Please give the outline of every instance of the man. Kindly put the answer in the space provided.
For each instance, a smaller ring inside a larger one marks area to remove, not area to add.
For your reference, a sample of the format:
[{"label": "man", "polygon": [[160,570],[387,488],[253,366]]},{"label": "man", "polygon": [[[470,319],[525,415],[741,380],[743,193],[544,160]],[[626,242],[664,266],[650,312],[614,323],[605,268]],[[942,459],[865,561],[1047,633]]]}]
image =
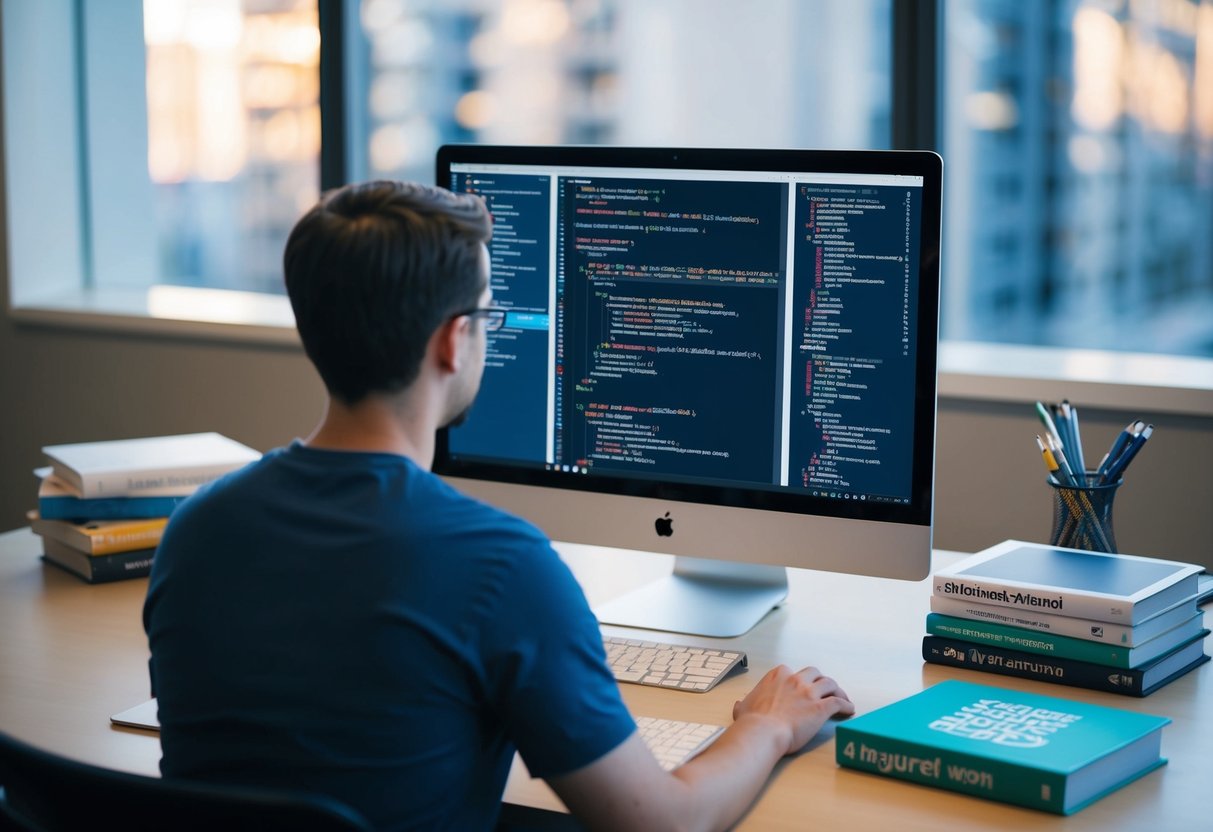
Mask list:
[{"label": "man", "polygon": [[853,706],[834,681],[814,670],[773,669],[734,709],[735,723],[705,752],[670,775],[662,771],[641,740],[606,666],[599,628],[576,582],[538,529],[459,494],[430,472],[437,429],[458,420],[474,400],[486,358],[485,318],[492,315],[487,250],[491,221],[480,199],[416,185],[374,181],[333,191],[298,222],[285,247],[285,277],[301,340],[330,393],[326,411],[314,433],[201,490],[175,512],[156,557],[144,613],[153,689],[159,700],[164,775],[271,785],[326,793],[351,804],[380,828],[491,828],[515,748],[588,827],[608,829],[721,828],[733,822],[753,800],[779,758],[802,747],[830,716],[853,714]]}]

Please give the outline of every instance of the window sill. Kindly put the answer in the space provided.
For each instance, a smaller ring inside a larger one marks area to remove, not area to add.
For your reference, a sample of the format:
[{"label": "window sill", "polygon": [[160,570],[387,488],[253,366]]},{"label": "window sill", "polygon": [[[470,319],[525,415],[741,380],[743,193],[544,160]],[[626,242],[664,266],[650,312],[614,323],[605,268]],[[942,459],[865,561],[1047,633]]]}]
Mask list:
[{"label": "window sill", "polygon": [[1213,360],[1191,357],[950,341],[940,344],[938,392],[939,398],[1012,402],[1057,401],[1068,399],[1081,406],[1151,413],[1171,413],[1210,417],[1213,413]]},{"label": "window sill", "polygon": [[[940,344],[938,387],[940,399],[1009,402],[1057,401],[1067,398],[1082,406],[1149,413],[1172,413],[1209,417],[1213,412],[1213,359],[951,341]],[[9,312],[14,321],[24,324],[82,330],[118,332],[299,348],[299,342],[287,297],[194,287],[155,286],[150,289],[94,290],[27,301]]]},{"label": "window sill", "polygon": [[159,285],[144,289],[121,289],[87,290],[29,299],[11,307],[10,316],[18,324],[90,331],[100,331],[293,347],[300,346],[289,301],[286,297],[228,290]]}]

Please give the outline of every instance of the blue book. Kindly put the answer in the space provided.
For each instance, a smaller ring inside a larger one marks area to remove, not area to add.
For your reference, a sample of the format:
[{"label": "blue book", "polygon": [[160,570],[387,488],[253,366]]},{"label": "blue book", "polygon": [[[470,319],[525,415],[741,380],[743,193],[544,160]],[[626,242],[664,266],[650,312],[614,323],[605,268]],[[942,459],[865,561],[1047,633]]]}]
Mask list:
[{"label": "blue book", "polygon": [[140,496],[81,499],[72,489],[52,475],[48,473],[42,478],[38,493],[38,513],[44,520],[65,520],[69,521],[123,519],[145,519],[169,516],[188,496]]},{"label": "blue book", "polygon": [[1047,612],[1058,615],[1133,626],[1197,593],[1199,565],[1125,554],[1105,554],[1014,540],[1008,540],[935,572],[932,579],[934,595],[1019,609]]},{"label": "blue book", "polygon": [[1171,721],[1167,718],[984,685],[949,680],[890,705],[838,724],[836,731],[836,760],[841,766],[1060,814],[1070,814],[1166,763],[1160,755],[1162,728]]}]

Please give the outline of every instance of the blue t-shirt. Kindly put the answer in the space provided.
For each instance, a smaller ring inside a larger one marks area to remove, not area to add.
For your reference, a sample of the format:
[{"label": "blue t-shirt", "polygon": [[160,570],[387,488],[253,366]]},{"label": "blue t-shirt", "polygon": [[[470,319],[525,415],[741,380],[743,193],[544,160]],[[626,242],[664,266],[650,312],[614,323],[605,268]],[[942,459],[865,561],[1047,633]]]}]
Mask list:
[{"label": "blue t-shirt", "polygon": [[534,777],[558,776],[589,764],[621,743],[635,728],[606,663],[599,629],[578,584],[539,530],[516,518],[464,496],[398,454],[321,451],[295,442],[197,492],[174,513],[155,558],[143,617],[150,644],[152,689],[159,700],[163,775],[277,786],[330,794],[356,808],[379,828],[491,829],[515,747]]}]

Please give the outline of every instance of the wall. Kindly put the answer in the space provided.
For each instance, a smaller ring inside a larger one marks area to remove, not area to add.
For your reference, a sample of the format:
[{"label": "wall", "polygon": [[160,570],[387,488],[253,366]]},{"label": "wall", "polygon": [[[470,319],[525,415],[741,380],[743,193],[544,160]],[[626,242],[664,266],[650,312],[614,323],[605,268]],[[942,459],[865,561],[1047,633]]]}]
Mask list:
[{"label": "wall", "polygon": [[[323,390],[299,348],[261,347],[19,325],[3,316],[0,329],[0,530],[24,525],[24,512],[35,505],[36,481],[30,471],[43,462],[39,449],[46,444],[153,434],[217,430],[263,451],[309,433],[323,409]],[[935,542],[938,547],[973,551],[1008,537],[1045,541],[1049,533],[1052,507],[1044,469],[1032,437],[1040,430],[1029,404],[994,403],[951,397],[939,401]],[[1132,417],[1155,422],[1156,434],[1134,464],[1117,499],[1114,522],[1122,551],[1153,553],[1213,565],[1213,418],[1083,409],[1084,444],[1090,449],[1104,449]]]},{"label": "wall", "polygon": [[0,529],[24,525],[24,512],[36,505],[37,482],[30,470],[45,463],[40,451],[43,445],[99,439],[216,430],[262,451],[308,434],[322,413],[325,392],[300,349],[243,346],[17,325],[5,315],[0,326]]}]

